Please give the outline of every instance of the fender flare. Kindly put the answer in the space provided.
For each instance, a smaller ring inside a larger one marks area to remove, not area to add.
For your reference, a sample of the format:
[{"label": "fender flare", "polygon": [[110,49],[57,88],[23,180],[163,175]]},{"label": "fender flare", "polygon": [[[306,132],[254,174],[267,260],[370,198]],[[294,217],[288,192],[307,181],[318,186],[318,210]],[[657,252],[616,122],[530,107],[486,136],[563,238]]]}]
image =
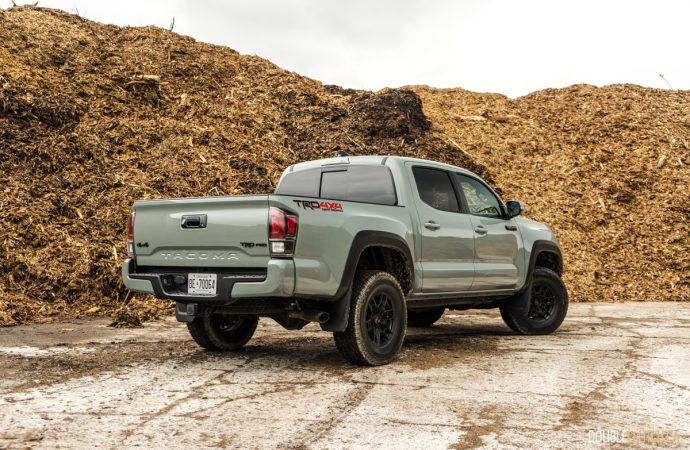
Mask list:
[{"label": "fender flare", "polygon": [[322,308],[331,315],[330,320],[320,326],[323,331],[344,331],[348,323],[349,311],[353,280],[360,257],[366,248],[373,247],[384,247],[397,250],[402,254],[410,274],[410,283],[414,284],[414,267],[412,254],[406,241],[400,236],[389,232],[369,230],[358,231],[354,237],[348,254],[345,266],[338,289],[332,297],[328,298],[321,297],[320,300],[326,300],[321,303]]},{"label": "fender flare", "polygon": [[518,315],[528,314],[530,303],[530,294],[533,275],[538,256],[542,253],[548,252],[556,255],[558,263],[562,272],[563,264],[561,249],[555,242],[547,240],[535,240],[532,246],[528,268],[524,285],[516,294],[503,300],[501,303],[503,307],[507,309],[512,313]]}]

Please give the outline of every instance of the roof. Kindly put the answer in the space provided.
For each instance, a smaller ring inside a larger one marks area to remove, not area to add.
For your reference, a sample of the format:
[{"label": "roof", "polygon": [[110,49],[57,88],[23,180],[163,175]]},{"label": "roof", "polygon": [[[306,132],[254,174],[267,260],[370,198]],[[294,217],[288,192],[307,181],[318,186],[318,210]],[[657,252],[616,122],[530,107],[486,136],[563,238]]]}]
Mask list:
[{"label": "roof", "polygon": [[379,165],[389,161],[412,162],[431,164],[447,169],[464,173],[478,177],[475,173],[463,168],[439,162],[417,158],[398,156],[372,155],[364,156],[352,156],[336,157],[302,162],[289,167],[286,171],[291,172],[331,165],[347,164],[370,165]]}]

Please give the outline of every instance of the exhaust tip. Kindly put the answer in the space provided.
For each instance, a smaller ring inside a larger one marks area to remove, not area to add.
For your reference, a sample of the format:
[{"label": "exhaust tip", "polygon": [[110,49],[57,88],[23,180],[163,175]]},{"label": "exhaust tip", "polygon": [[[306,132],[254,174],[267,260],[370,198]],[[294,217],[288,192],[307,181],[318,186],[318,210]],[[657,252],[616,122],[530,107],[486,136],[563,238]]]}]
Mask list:
[{"label": "exhaust tip", "polygon": [[311,322],[316,322],[321,324],[325,323],[330,320],[330,314],[323,311],[307,310],[305,311],[293,311],[288,313],[288,316],[294,318],[303,320]]},{"label": "exhaust tip", "polygon": [[316,318],[318,319],[315,321],[321,324],[326,323],[330,318],[330,314],[326,312],[318,312]]}]

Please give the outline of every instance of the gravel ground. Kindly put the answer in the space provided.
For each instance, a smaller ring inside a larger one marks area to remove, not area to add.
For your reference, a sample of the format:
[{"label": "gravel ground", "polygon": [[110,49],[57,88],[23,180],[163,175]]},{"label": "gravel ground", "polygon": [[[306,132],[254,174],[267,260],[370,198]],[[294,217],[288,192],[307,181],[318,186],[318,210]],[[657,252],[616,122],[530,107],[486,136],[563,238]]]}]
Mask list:
[{"label": "gravel ground", "polygon": [[583,448],[595,446],[690,448],[690,303],[628,303],[624,304],[574,304],[561,330],[553,336],[525,337],[512,334],[495,311],[448,313],[430,329],[410,329],[399,360],[383,368],[352,368],[340,358],[329,335],[314,326],[288,333],[270,320],[262,320],[254,339],[239,353],[221,354],[202,351],[191,342],[184,326],[171,319],[151,323],[140,329],[108,329],[105,320],[74,321],[6,328],[0,334],[0,448],[121,448],[125,447],[172,448],[194,447],[311,448],[521,448],[528,447]]}]

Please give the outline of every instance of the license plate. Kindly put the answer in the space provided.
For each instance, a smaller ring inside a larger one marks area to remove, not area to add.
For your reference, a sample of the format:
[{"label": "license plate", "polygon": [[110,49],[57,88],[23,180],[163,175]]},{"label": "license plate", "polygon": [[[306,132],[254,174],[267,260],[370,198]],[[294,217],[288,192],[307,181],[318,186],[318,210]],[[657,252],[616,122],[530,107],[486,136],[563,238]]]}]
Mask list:
[{"label": "license plate", "polygon": [[188,276],[188,294],[216,295],[217,289],[217,274],[200,274],[190,273]]}]

